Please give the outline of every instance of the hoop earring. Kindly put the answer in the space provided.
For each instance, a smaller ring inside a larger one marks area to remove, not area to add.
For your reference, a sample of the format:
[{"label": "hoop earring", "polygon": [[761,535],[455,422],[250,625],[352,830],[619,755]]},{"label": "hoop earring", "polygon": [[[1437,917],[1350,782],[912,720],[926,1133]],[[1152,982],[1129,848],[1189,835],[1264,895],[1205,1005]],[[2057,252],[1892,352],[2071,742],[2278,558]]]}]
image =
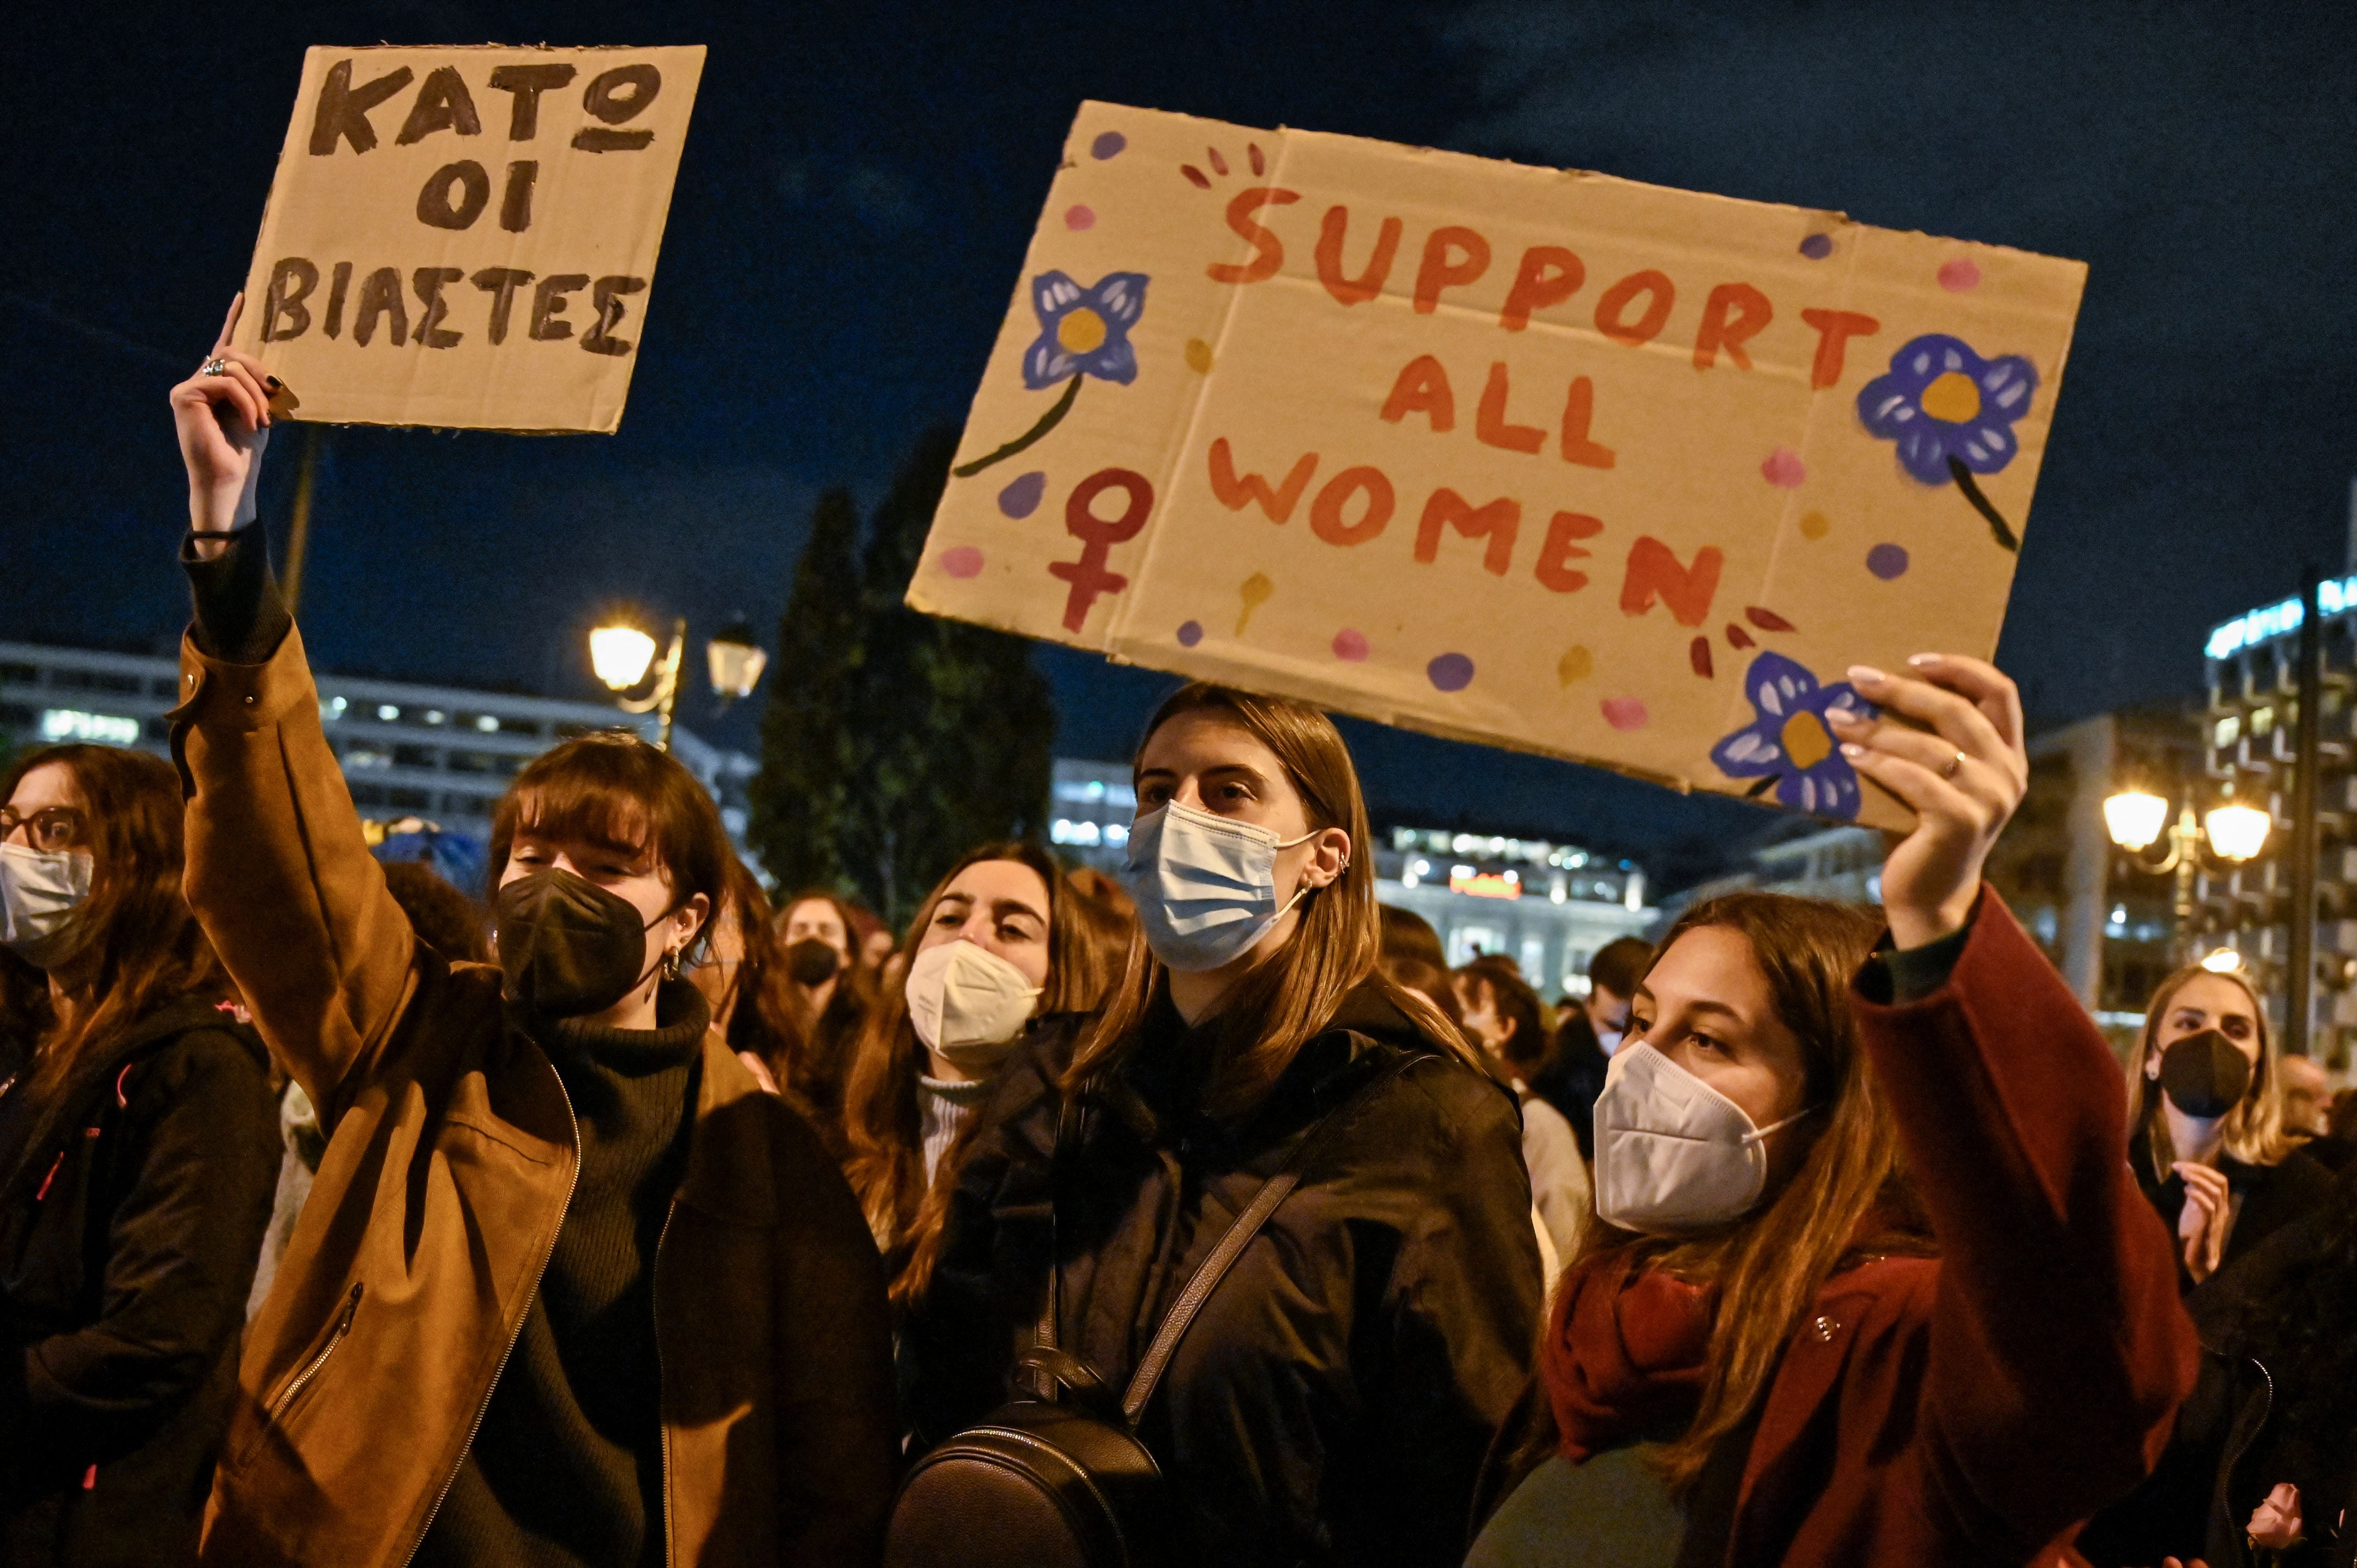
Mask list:
[{"label": "hoop earring", "polygon": [[678,949],[667,950],[662,967],[662,978],[671,981],[677,981],[681,975],[682,951]]}]

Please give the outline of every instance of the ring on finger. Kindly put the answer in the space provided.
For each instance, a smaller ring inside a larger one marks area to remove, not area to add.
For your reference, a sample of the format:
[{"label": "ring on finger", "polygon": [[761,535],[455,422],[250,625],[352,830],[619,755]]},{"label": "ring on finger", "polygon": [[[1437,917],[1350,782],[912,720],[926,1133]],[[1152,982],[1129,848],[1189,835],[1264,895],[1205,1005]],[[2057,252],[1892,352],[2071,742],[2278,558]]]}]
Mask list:
[{"label": "ring on finger", "polygon": [[208,360],[201,368],[200,374],[210,377],[218,377],[227,375],[230,370],[229,362],[223,357],[216,357]]},{"label": "ring on finger", "polygon": [[1953,780],[1967,759],[1967,754],[1960,748],[1955,751],[1953,756],[1940,771],[1943,779],[1948,780]]}]

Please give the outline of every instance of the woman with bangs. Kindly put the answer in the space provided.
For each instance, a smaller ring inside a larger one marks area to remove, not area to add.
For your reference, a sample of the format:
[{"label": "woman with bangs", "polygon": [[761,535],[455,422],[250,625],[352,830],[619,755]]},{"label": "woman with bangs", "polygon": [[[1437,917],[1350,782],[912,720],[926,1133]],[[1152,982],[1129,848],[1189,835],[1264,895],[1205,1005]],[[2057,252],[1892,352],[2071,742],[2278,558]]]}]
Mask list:
[{"label": "woman with bangs", "polygon": [[1597,1223],[1565,1275],[1542,1340],[1534,1422],[1521,1429],[1514,1487],[1476,1543],[1468,1566],[1744,1563],[1893,1568],[2059,1561],[2072,1532],[2144,1475],[2191,1381],[2196,1345],[2175,1293],[2169,1245],[2128,1172],[2119,1074],[2103,1036],[1979,875],[1988,849],[2021,799],[2029,773],[2015,685],[1988,663],[1924,654],[1903,677],[1853,668],[1851,682],[1889,717],[1834,718],[1845,757],[1917,815],[1882,869],[1883,915],[1770,894],[1739,894],[1700,903],[1674,922],[1641,982],[1595,1111]]},{"label": "woman with bangs", "polygon": [[943,877],[920,906],[901,947],[900,977],[886,989],[859,1042],[847,1098],[848,1175],[888,1263],[894,1305],[902,1312],[921,1294],[932,1264],[944,1204],[939,1177],[960,1133],[990,1093],[1001,1066],[1036,1018],[1069,1031],[1074,1013],[1089,1004],[1086,942],[1074,907],[1082,900],[1048,854],[1035,845],[1011,842],[974,850]]},{"label": "woman with bangs", "polygon": [[2196,962],[2165,977],[2147,1005],[2141,1040],[2141,1070],[2130,1080],[2130,1162],[2147,1197],[2180,1242],[2180,1287],[2187,1292],[2328,1200],[2333,1173],[2302,1149],[2285,1128],[2280,1058],[2257,996],[2240,971],[2213,972]]},{"label": "woman with bangs", "polygon": [[1143,1411],[1139,1433],[1168,1482],[1177,1518],[1169,1561],[1228,1564],[1454,1564],[1482,1453],[1522,1382],[1538,1319],[1542,1280],[1513,1100],[1431,1004],[1382,975],[1370,828],[1350,756],[1332,723],[1308,704],[1200,683],[1182,688],[1151,717],[1135,763],[1139,809],[1123,875],[1144,938],[1102,1015],[1076,1030],[1041,1030],[1005,1068],[948,1187],[939,1254],[909,1331],[918,1439],[937,1442],[1008,1399],[1018,1356],[1045,1336],[1112,1390],[1127,1384],[1157,1327],[1229,1227],[1279,1173],[1297,1180],[1203,1301]]},{"label": "woman with bangs", "polygon": [[251,492],[275,383],[224,334],[207,366],[171,393],[191,492],[183,553],[195,600],[173,740],[188,787],[188,898],[273,1050],[310,1096],[329,1143],[271,1293],[251,1326],[202,1544],[206,1562],[253,1564],[857,1563],[875,1553],[894,1465],[888,1336],[878,1260],[855,1201],[816,1133],[708,1030],[708,1005],[681,972],[725,894],[730,847],[711,797],[674,758],[623,732],[560,744],[522,770],[496,810],[490,859],[499,964],[450,963],[417,940],[371,856],[325,734],[301,639],[272,580],[264,535],[240,500]]},{"label": "woman with bangs", "polygon": [[159,757],[76,744],[32,751],[0,777],[0,1565],[194,1563],[205,1487],[235,1398],[239,1337],[279,1168],[278,1121],[261,1041],[237,1020],[232,990],[182,896],[183,837],[178,778]]}]

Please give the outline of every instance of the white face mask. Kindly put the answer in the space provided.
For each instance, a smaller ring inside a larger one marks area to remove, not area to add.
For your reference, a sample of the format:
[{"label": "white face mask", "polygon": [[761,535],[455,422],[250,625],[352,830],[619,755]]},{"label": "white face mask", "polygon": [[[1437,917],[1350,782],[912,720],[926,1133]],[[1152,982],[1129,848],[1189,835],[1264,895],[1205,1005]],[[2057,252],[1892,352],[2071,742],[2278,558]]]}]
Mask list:
[{"label": "white face mask", "polygon": [[1625,1036],[1625,1032],[1620,1029],[1597,1029],[1595,1033],[1599,1048],[1609,1058],[1617,1053]]},{"label": "white face mask", "polygon": [[904,989],[911,1025],[920,1042],[962,1071],[977,1075],[993,1069],[1006,1057],[1042,993],[1017,967],[971,940],[956,940],[922,950],[910,963]]},{"label": "white face mask", "polygon": [[49,970],[71,956],[85,934],[74,917],[90,895],[93,859],[88,851],[42,852],[14,843],[0,843],[0,943],[37,967]]},{"label": "white face mask", "polygon": [[1738,1219],[1760,1202],[1767,1176],[1764,1137],[1809,1113],[1805,1110],[1765,1128],[1756,1128],[1744,1110],[1641,1038],[1613,1055],[1595,1111],[1595,1193],[1598,1217],[1610,1226],[1644,1234],[1665,1235],[1706,1230]]},{"label": "white face mask", "polygon": [[1173,801],[1136,820],[1128,838],[1127,859],[1118,878],[1132,897],[1150,949],[1168,968],[1182,973],[1217,970],[1244,954],[1310,890],[1305,883],[1282,908],[1276,902],[1274,876],[1276,853],[1308,841],[1314,832],[1283,843],[1268,828],[1226,819]]}]

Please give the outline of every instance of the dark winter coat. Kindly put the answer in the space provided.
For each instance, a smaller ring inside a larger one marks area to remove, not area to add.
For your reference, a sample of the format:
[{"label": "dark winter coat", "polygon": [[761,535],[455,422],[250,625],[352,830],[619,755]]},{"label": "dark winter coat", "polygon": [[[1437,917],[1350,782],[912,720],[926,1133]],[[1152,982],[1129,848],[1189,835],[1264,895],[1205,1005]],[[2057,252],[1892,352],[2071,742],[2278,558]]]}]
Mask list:
[{"label": "dark winter coat", "polygon": [[[2188,1302],[2204,1349],[2201,1376],[2158,1466],[2138,1491],[2093,1522],[2078,1542],[2081,1553],[2103,1568],[2200,1557],[2212,1568],[2250,1568],[2258,1562],[2246,1532],[2253,1513],[2276,1485],[2289,1482],[2299,1489],[2307,1543],[2280,1559],[2284,1568],[2349,1568],[2357,1563],[2357,1398],[2341,1402],[2348,1418],[2324,1426],[2294,1419],[2291,1404],[2322,1384],[2345,1380],[2345,1366],[2318,1367],[2278,1356],[2253,1332],[2255,1311],[2302,1289],[2320,1266],[2347,1280],[2357,1176],[2343,1176],[2330,1208],[2277,1231],[2267,1242],[2205,1283]],[[2357,1322],[2342,1322],[2338,1332],[2357,1335]]]},{"label": "dark winter coat", "polygon": [[[1141,1423],[1142,1435],[1171,1482],[1186,1531],[1176,1560],[1242,1568],[1261,1564],[1449,1565],[1461,1561],[1472,1487],[1491,1433],[1517,1395],[1534,1340],[1542,1287],[1515,1104],[1493,1081],[1442,1054],[1373,987],[1353,993],[1327,1030],[1308,1043],[1258,1109],[1232,1126],[1196,1109],[1200,1089],[1189,1068],[1207,1055],[1164,1000],[1147,1018],[1145,1041],[1083,1096],[1085,1131],[1067,1155],[1054,1241],[1063,1262],[1060,1344],[1122,1388],[1176,1293],[1318,1117],[1364,1088],[1323,1133],[1296,1190],[1243,1253],[1193,1324]],[[937,1441],[1008,1398],[1009,1370],[1043,1303],[1051,1248],[1048,1179],[1061,1098],[1053,1085],[1071,1058],[1070,1034],[1038,1036],[1011,1060],[960,1165],[935,1279],[910,1327],[920,1442]]]},{"label": "dark winter coat", "polygon": [[[2283,1228],[2308,1216],[2325,1201],[2332,1187],[2332,1174],[2309,1154],[2295,1148],[2276,1165],[2249,1165],[2222,1153],[2216,1167],[2227,1179],[2232,1197],[2237,1206],[2220,1266],[2232,1267]],[[2163,1180],[2156,1178],[2147,1133],[2140,1128],[2129,1141],[2129,1157],[2141,1188],[2173,1236],[2186,1201],[2184,1177],[2172,1172]],[[2178,1264],[2180,1293],[2192,1291],[2195,1283],[2185,1265],[2180,1246]]]},{"label": "dark winter coat", "polygon": [[270,1212],[282,1148],[261,1040],[205,1001],[184,999],[157,1009],[119,1036],[88,1051],[58,1092],[23,1109],[17,1157],[0,1176],[0,1564],[165,1564],[192,1562],[217,1449],[231,1408],[243,1310]]}]

